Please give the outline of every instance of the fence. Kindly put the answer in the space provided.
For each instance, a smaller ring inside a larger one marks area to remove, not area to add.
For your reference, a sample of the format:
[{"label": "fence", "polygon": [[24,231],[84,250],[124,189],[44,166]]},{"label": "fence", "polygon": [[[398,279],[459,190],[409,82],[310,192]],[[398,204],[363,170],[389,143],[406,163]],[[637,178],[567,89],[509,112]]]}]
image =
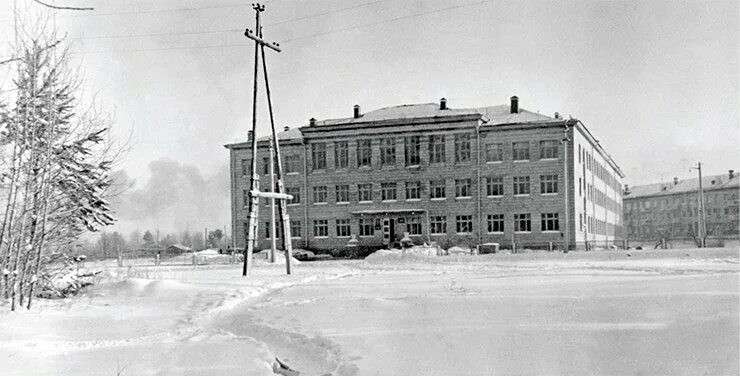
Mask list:
[{"label": "fence", "polygon": [[144,267],[149,266],[153,267],[158,266],[187,266],[210,265],[222,265],[235,264],[243,262],[243,256],[237,253],[221,254],[200,253],[164,254],[160,253],[154,254],[150,254],[139,252],[123,252],[116,258],[100,259],[99,261],[106,262],[119,267],[139,266]]}]

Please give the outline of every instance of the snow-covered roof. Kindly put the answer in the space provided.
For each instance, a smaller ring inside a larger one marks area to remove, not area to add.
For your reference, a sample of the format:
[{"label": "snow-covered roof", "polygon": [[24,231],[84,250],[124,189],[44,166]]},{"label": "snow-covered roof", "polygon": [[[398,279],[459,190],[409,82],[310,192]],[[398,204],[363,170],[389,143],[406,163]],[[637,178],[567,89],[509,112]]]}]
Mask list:
[{"label": "snow-covered roof", "polygon": [[453,108],[441,109],[438,103],[424,103],[420,104],[406,104],[382,108],[364,113],[358,118],[353,117],[321,120],[316,120],[316,127],[335,125],[343,125],[391,120],[425,118],[472,115],[478,115],[485,116],[484,123],[488,125],[513,124],[555,120],[554,118],[524,110],[520,108],[518,113],[511,113],[509,105],[502,105],[477,108],[457,109]]},{"label": "snow-covered roof", "polygon": [[[642,185],[630,186],[628,191],[624,194],[624,199],[631,199],[652,196],[668,195],[693,192],[698,191],[699,187],[699,179],[697,178],[678,180],[677,184],[676,182],[657,183]],[[736,172],[731,180],[728,174],[709,176],[702,177],[702,184],[705,191],[710,190],[714,190],[730,188],[740,188],[740,178]]]},{"label": "snow-covered roof", "polygon": [[180,244],[173,244],[168,247],[169,248],[175,248],[184,251],[189,251],[192,249],[190,248]]}]

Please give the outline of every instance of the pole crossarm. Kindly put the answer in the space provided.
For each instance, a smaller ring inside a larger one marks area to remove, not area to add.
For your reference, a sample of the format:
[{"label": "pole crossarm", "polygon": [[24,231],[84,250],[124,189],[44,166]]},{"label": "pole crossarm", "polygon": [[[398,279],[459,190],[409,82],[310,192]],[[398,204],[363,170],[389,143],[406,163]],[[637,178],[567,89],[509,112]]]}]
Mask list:
[{"label": "pole crossarm", "polygon": [[253,40],[262,46],[265,46],[277,52],[281,52],[282,51],[277,42],[268,42],[259,36],[258,36],[250,29],[246,29],[244,35],[248,38]]},{"label": "pole crossarm", "polygon": [[294,196],[287,194],[282,193],[266,192],[261,192],[257,190],[252,190],[248,193],[254,197],[268,198],[272,198],[282,200],[292,200]]}]

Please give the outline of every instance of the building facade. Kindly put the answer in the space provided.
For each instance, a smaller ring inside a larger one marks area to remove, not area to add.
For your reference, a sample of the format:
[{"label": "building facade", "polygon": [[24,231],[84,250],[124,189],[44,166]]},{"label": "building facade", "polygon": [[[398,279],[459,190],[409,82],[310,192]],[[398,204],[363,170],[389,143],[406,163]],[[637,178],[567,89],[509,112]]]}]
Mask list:
[{"label": "building facade", "polygon": [[[626,238],[629,242],[636,245],[653,246],[664,241],[670,246],[676,246],[681,243],[698,244],[701,210],[698,178],[680,180],[675,177],[672,182],[625,187],[624,194]],[[740,179],[733,169],[726,175],[702,177],[702,185],[704,192],[704,199],[706,230],[708,237],[708,245],[715,245],[728,240],[736,242],[739,235]]]},{"label": "building facade", "polygon": [[[507,105],[468,109],[451,109],[443,98],[439,103],[394,106],[364,113],[355,105],[353,117],[318,121],[313,119],[305,126],[278,133],[285,174],[285,191],[295,197],[288,206],[294,247],[325,250],[345,248],[351,238],[356,238],[361,246],[377,247],[393,245],[407,232],[415,243],[436,242],[442,246],[471,245],[494,242],[506,248],[515,243],[521,247],[540,248],[584,248],[587,244],[606,246],[621,238],[622,172],[579,120],[540,115],[519,108],[517,96]],[[245,246],[251,159],[251,142],[225,145],[230,150],[232,219],[236,248]],[[260,204],[258,248],[270,247],[270,209],[266,199]],[[269,186],[268,138],[258,139],[258,158],[262,187]]]}]

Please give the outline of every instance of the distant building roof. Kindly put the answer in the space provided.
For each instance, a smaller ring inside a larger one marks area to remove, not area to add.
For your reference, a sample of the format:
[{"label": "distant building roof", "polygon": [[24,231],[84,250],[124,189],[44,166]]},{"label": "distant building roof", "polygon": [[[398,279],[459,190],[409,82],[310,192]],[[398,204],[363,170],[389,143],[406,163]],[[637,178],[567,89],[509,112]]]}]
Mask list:
[{"label": "distant building roof", "polygon": [[[628,191],[625,191],[624,198],[629,199],[645,197],[677,194],[695,192],[699,190],[699,179],[697,178],[678,180],[675,182],[657,183],[642,185],[630,186]],[[729,174],[709,176],[702,177],[703,189],[706,191],[730,188],[740,188],[740,178],[736,172],[731,180]]]},{"label": "distant building roof", "polygon": [[168,245],[167,249],[176,249],[185,252],[191,251],[192,249],[186,246],[179,244],[173,244],[169,246]]}]

